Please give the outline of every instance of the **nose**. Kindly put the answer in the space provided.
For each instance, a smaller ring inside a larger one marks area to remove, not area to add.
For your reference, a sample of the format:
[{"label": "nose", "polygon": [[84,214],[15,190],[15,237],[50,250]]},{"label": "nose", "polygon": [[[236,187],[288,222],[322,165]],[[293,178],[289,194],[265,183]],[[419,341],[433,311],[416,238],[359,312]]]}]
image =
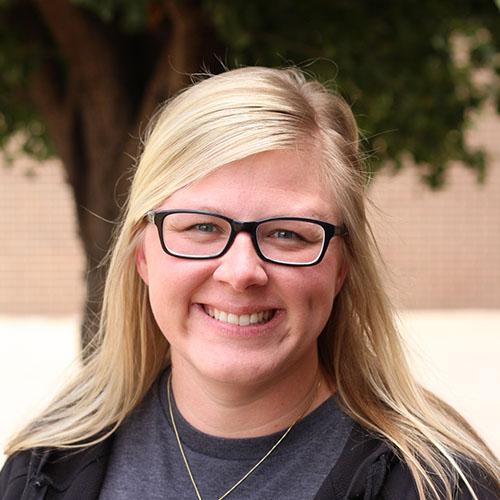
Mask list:
[{"label": "nose", "polygon": [[213,276],[216,281],[228,283],[237,291],[243,291],[252,286],[264,286],[268,281],[268,276],[262,260],[257,254],[252,242],[251,237],[248,233],[240,232],[235,238],[230,248],[224,255],[219,258],[220,262],[214,272]]}]

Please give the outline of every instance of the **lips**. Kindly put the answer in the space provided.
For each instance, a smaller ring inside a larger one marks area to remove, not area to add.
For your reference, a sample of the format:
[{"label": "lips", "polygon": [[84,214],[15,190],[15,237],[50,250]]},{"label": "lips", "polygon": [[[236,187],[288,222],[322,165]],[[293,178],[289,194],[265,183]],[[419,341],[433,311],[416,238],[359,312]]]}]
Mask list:
[{"label": "lips", "polygon": [[240,315],[220,310],[214,307],[204,305],[203,308],[206,313],[211,317],[221,322],[241,326],[257,325],[267,323],[274,316],[275,312],[273,309],[257,311],[247,314]]}]

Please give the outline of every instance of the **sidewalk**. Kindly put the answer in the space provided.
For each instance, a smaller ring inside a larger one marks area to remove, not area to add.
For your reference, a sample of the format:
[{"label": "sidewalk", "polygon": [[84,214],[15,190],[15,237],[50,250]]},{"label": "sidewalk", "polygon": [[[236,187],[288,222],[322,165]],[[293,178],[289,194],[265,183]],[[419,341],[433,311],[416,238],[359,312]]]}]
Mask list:
[{"label": "sidewalk", "polygon": [[[465,416],[499,456],[500,446],[500,310],[463,310],[459,311],[410,311],[401,314],[402,328],[414,354],[415,368],[423,383],[453,405]],[[0,392],[3,410],[0,414],[0,450],[4,447],[8,435],[34,413],[47,398],[48,391],[64,382],[64,369],[78,354],[78,317],[53,318],[39,317],[24,318],[0,316]]]}]

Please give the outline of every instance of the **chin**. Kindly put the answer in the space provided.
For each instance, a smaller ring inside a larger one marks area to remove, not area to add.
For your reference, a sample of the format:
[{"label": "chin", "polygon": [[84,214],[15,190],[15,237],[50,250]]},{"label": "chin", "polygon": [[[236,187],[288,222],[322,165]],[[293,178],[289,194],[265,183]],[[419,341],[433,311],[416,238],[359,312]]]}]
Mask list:
[{"label": "chin", "polygon": [[244,356],[240,356],[236,359],[232,358],[231,362],[217,360],[210,363],[206,361],[198,369],[201,375],[208,379],[221,383],[235,385],[253,385],[265,382],[270,380],[277,374],[278,368],[274,362],[270,363],[253,359],[245,361]]}]

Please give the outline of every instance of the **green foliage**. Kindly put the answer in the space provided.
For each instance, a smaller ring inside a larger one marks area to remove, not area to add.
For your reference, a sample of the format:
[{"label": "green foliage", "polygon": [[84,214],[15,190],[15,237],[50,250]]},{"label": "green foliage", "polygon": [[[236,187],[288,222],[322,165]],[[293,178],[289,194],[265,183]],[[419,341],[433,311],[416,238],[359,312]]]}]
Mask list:
[{"label": "green foliage", "polygon": [[110,23],[115,23],[121,27],[125,32],[136,32],[141,30],[146,23],[149,3],[153,3],[149,0],[70,0],[73,4],[87,9],[95,14],[104,21]]},{"label": "green foliage", "polygon": [[[52,154],[52,150],[45,126],[38,113],[24,96],[27,91],[27,84],[31,75],[36,68],[39,57],[37,45],[24,42],[22,34],[12,28],[4,17],[0,17],[0,150],[5,151],[6,160],[11,161],[16,154],[21,151],[40,160],[46,159]],[[7,147],[12,138],[16,140],[13,147]],[[7,0],[1,0],[0,9],[7,4]]]},{"label": "green foliage", "polygon": [[[476,171],[480,180],[484,177],[486,162],[485,152],[471,150],[463,136],[471,121],[472,112],[479,109],[488,98],[500,108],[500,0],[460,0],[456,2],[441,0],[374,1],[358,0],[292,2],[288,0],[199,0],[225,46],[221,56],[227,66],[252,65],[284,66],[295,63],[305,67],[323,81],[329,81],[351,103],[365,137],[364,147],[370,157],[370,166],[374,171],[387,163],[399,170],[409,155],[416,163],[425,181],[435,188],[445,181],[446,167],[453,161],[460,161]],[[0,149],[4,146],[8,138],[19,131],[24,131],[27,138],[22,148],[41,158],[50,153],[45,128],[27,100],[13,98],[22,94],[42,55],[11,27],[5,14],[18,4],[20,0],[0,0]],[[162,3],[156,0],[69,0],[89,14],[100,18],[123,37],[150,36],[155,13],[162,9]],[[477,70],[486,70],[487,78],[476,79]],[[136,88],[146,88],[145,81]]]},{"label": "green foliage", "polygon": [[[446,166],[452,161],[461,161],[477,172],[479,180],[484,178],[486,160],[484,152],[470,150],[464,140],[464,131],[469,124],[471,110],[478,109],[487,98],[500,102],[500,58],[500,14],[491,0],[448,2],[435,0],[368,2],[360,0],[345,2],[327,2],[316,0],[291,4],[285,1],[206,0],[207,9],[230,48],[226,63],[230,66],[252,64],[285,65],[290,61],[307,63],[308,68],[323,80],[334,79],[338,90],[350,102],[366,137],[365,148],[371,156],[370,166],[375,170],[390,162],[398,170],[409,153],[420,167],[424,180],[433,187],[440,187],[445,179]],[[474,73],[478,68],[489,68],[498,73],[496,78],[491,77],[488,85],[475,84]]]}]

